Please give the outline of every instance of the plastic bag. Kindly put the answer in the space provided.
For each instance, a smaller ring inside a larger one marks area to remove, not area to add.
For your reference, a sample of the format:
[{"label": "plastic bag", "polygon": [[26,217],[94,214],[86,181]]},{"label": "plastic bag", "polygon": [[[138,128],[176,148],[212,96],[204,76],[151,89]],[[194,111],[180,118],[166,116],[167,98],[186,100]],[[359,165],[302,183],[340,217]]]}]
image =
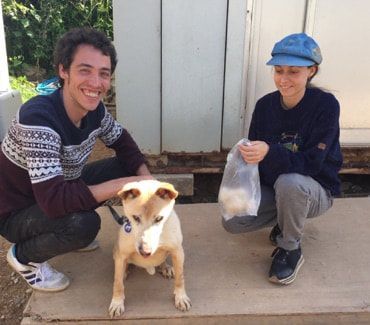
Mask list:
[{"label": "plastic bag", "polygon": [[227,162],[225,168],[219,192],[218,199],[219,204],[223,218],[226,220],[230,219],[235,216],[243,216],[247,215],[256,216],[259,206],[261,198],[261,192],[258,168],[258,164],[249,164],[245,162],[238,148],[239,144],[249,145],[250,141],[246,139],[242,139],[232,148],[227,157]]}]

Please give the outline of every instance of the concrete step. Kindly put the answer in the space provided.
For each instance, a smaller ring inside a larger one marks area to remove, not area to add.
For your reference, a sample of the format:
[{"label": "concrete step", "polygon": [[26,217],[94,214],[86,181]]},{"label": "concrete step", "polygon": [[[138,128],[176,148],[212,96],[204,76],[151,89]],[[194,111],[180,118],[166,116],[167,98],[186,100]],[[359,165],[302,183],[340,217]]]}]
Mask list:
[{"label": "concrete step", "polygon": [[179,195],[186,196],[193,196],[194,192],[194,175],[192,174],[153,174],[154,177],[158,180],[164,182],[168,182],[174,185],[174,186],[179,193]]},{"label": "concrete step", "polygon": [[[226,233],[220,223],[220,216],[217,204],[177,205],[176,209],[180,217],[184,236],[186,289],[193,306],[189,312],[176,311],[173,302],[173,281],[164,279],[158,274],[151,276],[144,270],[135,267],[126,282],[126,310],[123,318],[130,324],[285,324],[289,322],[293,324],[370,324],[370,216],[370,198],[335,199],[334,207],[323,216],[307,222],[302,247],[306,261],[295,282],[288,286],[279,286],[269,282],[267,276],[271,261],[270,255],[273,249],[268,239],[270,228],[247,234],[233,235]],[[98,209],[102,219],[102,228],[98,236],[101,246],[97,251],[86,253],[71,253],[54,259],[50,262],[59,270],[66,273],[72,280],[71,287],[60,293],[42,293],[34,291],[24,313],[25,317],[22,324],[38,324],[44,322],[56,321],[60,324],[109,324],[108,308],[111,299],[113,278],[112,248],[119,228],[110,215],[106,206]]]}]

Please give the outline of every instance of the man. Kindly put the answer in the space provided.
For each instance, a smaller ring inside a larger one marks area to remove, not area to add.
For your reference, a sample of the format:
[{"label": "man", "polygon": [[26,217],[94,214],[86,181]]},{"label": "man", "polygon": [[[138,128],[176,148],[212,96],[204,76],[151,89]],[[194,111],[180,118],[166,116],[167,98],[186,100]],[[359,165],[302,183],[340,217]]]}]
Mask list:
[{"label": "man", "polygon": [[[61,87],[49,96],[36,96],[21,106],[1,146],[0,159],[0,234],[13,243],[7,255],[8,262],[27,282],[32,288],[44,291],[61,291],[69,285],[69,278],[52,268],[46,261],[55,256],[80,249],[91,250],[98,247],[94,239],[100,228],[100,217],[94,210],[104,201],[113,197],[125,183],[151,178],[143,156],[134,141],[125,129],[115,121],[107,111],[101,100],[110,88],[112,74],[117,63],[116,52],[112,44],[104,34],[95,30],[86,28],[76,28],[63,35],[56,45],[54,56],[54,61],[60,80]],[[85,165],[98,137],[108,146],[116,151],[116,157]]]}]

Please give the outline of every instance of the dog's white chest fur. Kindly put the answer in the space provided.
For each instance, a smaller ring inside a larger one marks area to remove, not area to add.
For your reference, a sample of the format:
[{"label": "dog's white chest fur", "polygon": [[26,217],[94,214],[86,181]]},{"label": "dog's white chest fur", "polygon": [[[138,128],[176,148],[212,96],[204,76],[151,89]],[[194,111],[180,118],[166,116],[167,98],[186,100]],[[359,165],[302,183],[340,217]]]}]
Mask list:
[{"label": "dog's white chest fur", "polygon": [[170,251],[179,245],[182,245],[182,239],[181,226],[176,212],[173,210],[163,226],[160,236],[157,250],[147,257],[143,257],[137,250],[136,243],[137,239],[133,231],[127,232],[123,224],[119,233],[119,250],[129,256],[129,263],[145,268],[150,274],[154,274],[155,272],[148,270],[152,267],[158,266],[165,261]]}]

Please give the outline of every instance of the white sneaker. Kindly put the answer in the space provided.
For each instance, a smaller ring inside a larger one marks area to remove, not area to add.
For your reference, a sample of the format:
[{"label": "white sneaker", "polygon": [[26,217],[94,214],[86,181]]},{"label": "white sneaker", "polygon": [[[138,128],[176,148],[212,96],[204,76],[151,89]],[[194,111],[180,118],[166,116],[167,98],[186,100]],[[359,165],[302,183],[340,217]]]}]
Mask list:
[{"label": "white sneaker", "polygon": [[95,239],[89,244],[89,245],[80,249],[76,250],[76,252],[88,252],[96,250],[98,247],[99,249],[99,241]]},{"label": "white sneaker", "polygon": [[61,291],[68,287],[70,283],[68,277],[52,268],[47,262],[41,263],[35,263],[31,262],[26,265],[20,263],[15,256],[15,245],[12,245],[9,250],[7,254],[7,260],[11,267],[16,271],[25,279],[29,286],[36,290],[43,291],[52,292]]}]

